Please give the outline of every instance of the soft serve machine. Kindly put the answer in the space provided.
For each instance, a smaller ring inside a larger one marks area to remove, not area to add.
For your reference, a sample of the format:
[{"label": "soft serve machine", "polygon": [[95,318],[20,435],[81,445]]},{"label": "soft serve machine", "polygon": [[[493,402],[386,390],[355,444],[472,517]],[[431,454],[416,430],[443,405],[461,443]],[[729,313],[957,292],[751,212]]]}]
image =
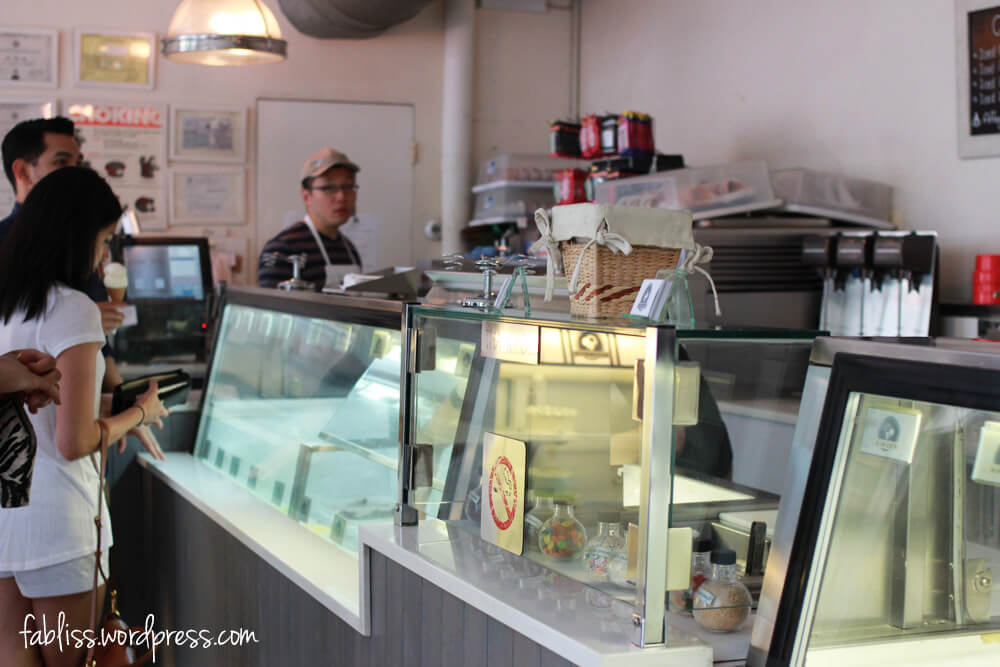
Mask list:
[{"label": "soft serve machine", "polygon": [[823,289],[819,328],[837,336],[927,336],[929,332],[936,266],[936,232],[870,231],[846,231],[830,236],[810,236],[803,240],[802,261],[817,268],[823,280]]}]

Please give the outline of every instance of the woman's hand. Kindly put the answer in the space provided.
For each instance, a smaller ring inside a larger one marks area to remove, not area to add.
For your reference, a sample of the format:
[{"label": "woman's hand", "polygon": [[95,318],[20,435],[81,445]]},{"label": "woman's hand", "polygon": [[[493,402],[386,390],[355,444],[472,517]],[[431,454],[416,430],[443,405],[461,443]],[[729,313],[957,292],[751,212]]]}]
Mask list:
[{"label": "woman's hand", "polygon": [[62,375],[56,368],[56,360],[52,356],[33,349],[23,349],[0,356],[0,394],[15,393],[23,394],[25,404],[32,413],[52,402],[59,404],[59,381]]},{"label": "woman's hand", "polygon": [[156,424],[158,428],[162,428],[162,418],[167,416],[168,412],[160,400],[158,394],[158,381],[152,380],[147,391],[140,395],[136,400],[135,405],[142,408],[143,415],[143,419],[138,426],[147,426],[152,424]]},{"label": "woman's hand", "polygon": [[[147,426],[141,425],[130,430],[126,435],[132,435],[136,437],[153,458],[162,461],[166,460],[158,441],[151,429]],[[127,442],[127,438],[123,437],[119,442],[118,453],[121,454],[126,450]]]}]

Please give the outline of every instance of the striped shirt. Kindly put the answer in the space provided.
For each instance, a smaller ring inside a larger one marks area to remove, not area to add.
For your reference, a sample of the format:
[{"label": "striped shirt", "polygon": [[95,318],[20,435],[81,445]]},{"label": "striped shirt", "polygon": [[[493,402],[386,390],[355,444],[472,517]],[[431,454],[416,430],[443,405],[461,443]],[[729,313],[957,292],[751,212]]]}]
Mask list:
[{"label": "striped shirt", "polygon": [[[326,280],[325,261],[308,226],[302,221],[289,227],[267,242],[262,249],[258,267],[258,285],[262,287],[276,287],[278,283],[292,278],[292,268],[290,262],[279,260],[272,267],[265,264],[265,257],[270,253],[276,252],[286,256],[305,253],[307,260],[300,277],[315,284],[317,289],[322,289]],[[334,240],[319,232],[332,264],[352,264],[361,259],[352,243],[342,233]]]}]

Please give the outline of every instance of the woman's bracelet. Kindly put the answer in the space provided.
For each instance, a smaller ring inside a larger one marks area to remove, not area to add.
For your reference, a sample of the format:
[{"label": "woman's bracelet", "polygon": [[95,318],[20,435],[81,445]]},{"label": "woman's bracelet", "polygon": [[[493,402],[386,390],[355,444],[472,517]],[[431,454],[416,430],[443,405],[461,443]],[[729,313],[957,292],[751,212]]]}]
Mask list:
[{"label": "woman's bracelet", "polygon": [[139,409],[141,413],[141,417],[140,422],[136,425],[136,429],[137,428],[143,425],[145,421],[146,415],[145,411],[141,405],[137,404],[132,407],[135,407]]}]

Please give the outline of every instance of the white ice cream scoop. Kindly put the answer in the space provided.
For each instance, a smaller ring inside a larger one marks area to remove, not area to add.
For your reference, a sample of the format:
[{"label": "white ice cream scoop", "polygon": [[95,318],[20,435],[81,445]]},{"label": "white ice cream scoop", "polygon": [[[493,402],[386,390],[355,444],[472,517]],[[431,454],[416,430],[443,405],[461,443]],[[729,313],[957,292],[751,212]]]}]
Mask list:
[{"label": "white ice cream scoop", "polygon": [[108,291],[112,301],[119,301],[123,300],[128,283],[127,269],[122,263],[112,262],[104,266],[104,284]]}]

